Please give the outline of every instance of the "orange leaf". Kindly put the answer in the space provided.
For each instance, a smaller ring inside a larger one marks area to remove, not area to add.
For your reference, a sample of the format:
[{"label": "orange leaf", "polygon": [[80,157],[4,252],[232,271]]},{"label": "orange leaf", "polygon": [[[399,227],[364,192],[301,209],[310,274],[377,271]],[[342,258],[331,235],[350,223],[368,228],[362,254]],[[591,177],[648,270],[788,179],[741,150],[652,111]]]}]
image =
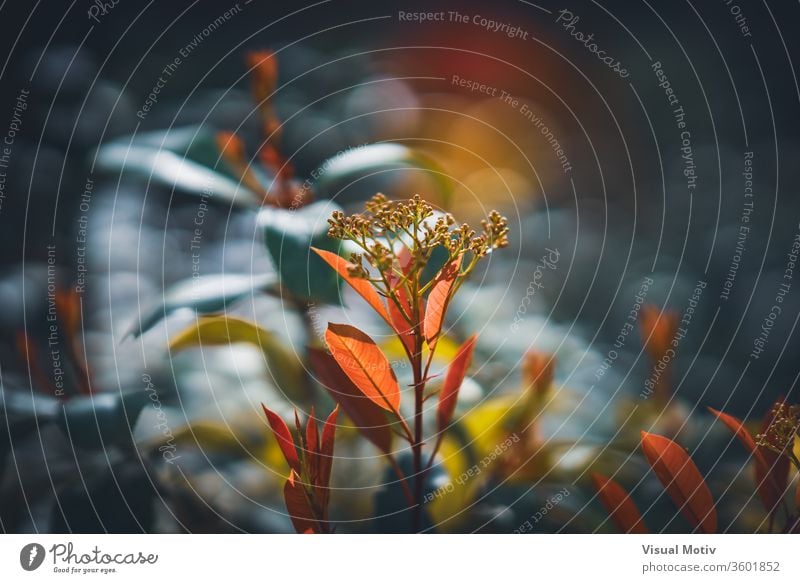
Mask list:
[{"label": "orange leaf", "polygon": [[451,298],[451,292],[456,279],[459,273],[463,256],[459,255],[456,259],[445,265],[437,275],[428,296],[424,320],[424,334],[429,345],[433,347],[440,333],[448,305]]},{"label": "orange leaf", "polygon": [[477,336],[473,335],[462,344],[453,360],[449,366],[439,398],[437,410],[438,431],[443,432],[449,425],[456,407],[459,392],[472,358]]},{"label": "orange leaf", "polygon": [[78,334],[81,317],[80,310],[80,299],[77,293],[72,287],[66,290],[57,290],[55,296],[55,300],[58,317],[62,319],[66,334],[71,337]]},{"label": "orange leaf", "polygon": [[362,393],[381,408],[399,415],[400,391],[397,380],[388,360],[380,349],[368,335],[350,325],[329,323],[325,335],[331,354],[344,372]]},{"label": "orange leaf", "polygon": [[245,56],[246,65],[251,68],[252,87],[254,100],[260,105],[262,101],[268,101],[271,97],[276,87],[278,75],[278,66],[277,59],[274,53],[270,51],[250,51]]},{"label": "orange leaf", "polygon": [[245,150],[245,145],[241,138],[231,132],[220,131],[215,136],[215,141],[221,157],[230,168],[241,177],[242,182],[253,192],[260,192],[264,189],[255,175],[249,165]]},{"label": "orange leaf", "polygon": [[296,531],[299,533],[305,533],[309,531],[313,533],[317,533],[321,532],[320,525],[313,511],[311,503],[303,486],[299,481],[299,477],[293,471],[284,486],[284,499],[288,513]]},{"label": "orange leaf", "polygon": [[376,312],[388,324],[393,327],[393,322],[381,298],[376,291],[368,281],[363,279],[351,277],[348,272],[348,267],[352,265],[351,263],[335,253],[319,249],[312,247],[311,249],[315,252],[339,274]]},{"label": "orange leaf", "polygon": [[244,169],[247,165],[247,160],[244,143],[242,139],[234,133],[225,131],[220,131],[215,134],[215,141],[221,156],[225,162],[235,169]]},{"label": "orange leaf", "polygon": [[594,473],[591,478],[603,505],[609,513],[610,517],[620,531],[629,534],[645,534],[649,532],[636,505],[625,490],[615,481],[602,475]]},{"label": "orange leaf", "polygon": [[342,370],[331,355],[322,350],[310,348],[309,353],[309,359],[320,380],[336,402],[340,404],[347,415],[365,437],[385,453],[391,451],[392,434],[390,427],[387,423],[384,411],[363,395]]},{"label": "orange leaf", "polygon": [[278,442],[278,444],[285,458],[291,469],[299,473],[301,470],[301,466],[290,430],[281,417],[272,411],[268,409],[262,403],[262,407],[267,417],[270,426]]},{"label": "orange leaf", "polygon": [[55,301],[57,317],[62,324],[64,329],[71,360],[76,369],[75,373],[77,389],[84,394],[92,394],[92,384],[87,369],[86,360],[81,339],[79,335],[82,317],[80,297],[73,287],[64,289],[57,289],[55,295]]},{"label": "orange leaf", "polygon": [[670,496],[681,512],[694,528],[699,528],[703,533],[710,534],[715,532],[717,527],[717,514],[712,496],[702,476],[694,463],[683,448],[668,438],[642,431],[642,449],[650,465]]},{"label": "orange leaf", "polygon": [[657,306],[646,304],[640,309],[640,319],[641,333],[647,350],[651,359],[655,362],[662,358],[669,349],[672,341],[677,331],[679,323],[679,316],[676,312],[669,310],[661,311]]}]

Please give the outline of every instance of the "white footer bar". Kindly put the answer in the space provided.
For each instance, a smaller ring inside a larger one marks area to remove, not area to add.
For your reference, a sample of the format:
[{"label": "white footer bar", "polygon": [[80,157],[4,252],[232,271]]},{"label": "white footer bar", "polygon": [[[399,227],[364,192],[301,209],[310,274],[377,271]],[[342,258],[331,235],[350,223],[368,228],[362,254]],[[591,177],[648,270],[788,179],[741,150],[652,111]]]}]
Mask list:
[{"label": "white footer bar", "polygon": [[180,581],[182,577],[202,576],[202,581],[273,581],[313,581],[357,583],[379,583],[435,581],[501,583],[523,580],[591,581],[608,580],[616,582],[702,580],[708,582],[764,581],[798,581],[797,553],[799,538],[788,535],[719,535],[715,536],[637,535],[309,535],[1,535],[0,540],[0,581],[90,580],[115,582]]}]

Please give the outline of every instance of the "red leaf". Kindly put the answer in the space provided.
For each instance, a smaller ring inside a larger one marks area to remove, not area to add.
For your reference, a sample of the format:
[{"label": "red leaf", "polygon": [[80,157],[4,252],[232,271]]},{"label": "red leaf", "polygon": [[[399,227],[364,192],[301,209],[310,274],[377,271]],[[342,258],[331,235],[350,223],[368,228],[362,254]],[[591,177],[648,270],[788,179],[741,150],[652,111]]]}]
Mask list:
[{"label": "red leaf", "polygon": [[523,365],[523,377],[529,389],[535,393],[537,397],[545,396],[552,383],[554,375],[554,366],[555,360],[553,355],[533,350],[529,350],[524,356]]},{"label": "red leaf", "polygon": [[631,534],[645,534],[649,532],[636,505],[625,490],[615,481],[602,475],[594,473],[591,478],[603,505],[609,513],[610,517],[621,532]]},{"label": "red leaf", "polygon": [[405,287],[396,285],[400,279],[391,273],[387,278],[391,287],[396,293],[401,306],[401,309],[392,301],[387,301],[388,309],[392,324],[392,326],[409,352],[413,355],[414,349],[414,328],[412,324],[414,317],[412,305]]},{"label": "red leaf", "polygon": [[331,354],[344,372],[362,393],[380,407],[399,415],[400,389],[396,378],[388,360],[380,349],[370,337],[351,325],[329,323],[325,336]]},{"label": "red leaf", "polygon": [[391,449],[392,435],[390,427],[387,423],[384,411],[370,400],[363,396],[359,390],[345,374],[336,362],[334,358],[323,350],[310,348],[309,353],[309,359],[320,380],[336,402],[340,404],[347,415],[365,437],[385,453],[389,453]]},{"label": "red leaf", "polygon": [[336,423],[339,407],[337,406],[328,417],[323,427],[322,437],[320,449],[320,459],[319,484],[325,488],[329,485],[330,476],[332,468],[334,445],[335,439]]},{"label": "red leaf", "polygon": [[413,328],[411,324],[405,320],[399,308],[393,302],[389,301],[388,304],[388,309],[392,322],[392,326],[409,353],[413,354],[414,350]]},{"label": "red leaf", "polygon": [[404,244],[399,246],[396,252],[396,256],[400,265],[401,270],[405,273],[408,273],[411,267],[411,263],[413,258],[412,254],[409,248]]},{"label": "red leaf", "polygon": [[319,438],[317,425],[313,406],[312,405],[306,425],[306,436],[305,445],[308,464],[307,465],[310,471],[310,480],[312,484],[316,484],[318,477],[318,470]]},{"label": "red leaf", "polygon": [[267,417],[270,426],[278,442],[278,444],[287,462],[292,470],[300,473],[301,467],[292,435],[286,424],[280,416],[268,409],[262,403],[262,407]]},{"label": "red leaf", "polygon": [[[710,411],[722,421],[735,435],[754,458],[755,462],[756,488],[763,505],[768,512],[773,512],[783,497],[789,470],[789,461],[780,461],[783,457],[766,448],[757,446],[750,433],[739,419],[709,407]],[[769,424],[769,417],[765,422],[765,429]]]},{"label": "red leaf", "polygon": [[447,307],[451,298],[452,287],[460,270],[462,257],[460,254],[456,259],[445,265],[436,277],[429,293],[424,320],[424,334],[429,345],[433,347],[441,331]]},{"label": "red leaf", "polygon": [[443,432],[449,425],[456,407],[459,391],[471,362],[477,336],[473,335],[462,344],[448,369],[440,395],[437,410],[438,431]]},{"label": "red leaf", "polygon": [[717,514],[712,496],[701,474],[685,450],[671,439],[642,431],[642,449],[650,465],[670,496],[681,512],[694,528],[698,528],[705,534],[715,533],[717,526]]},{"label": "red leaf", "polygon": [[284,499],[288,513],[296,531],[299,533],[305,533],[310,530],[313,534],[321,532],[320,525],[313,511],[311,503],[303,486],[299,481],[299,477],[293,471],[284,486]]},{"label": "red leaf", "polygon": [[367,280],[351,277],[348,272],[348,267],[353,265],[345,259],[335,253],[311,247],[314,251],[339,274],[376,312],[381,317],[391,326],[393,326],[392,320],[381,298],[373,287]]},{"label": "red leaf", "polygon": [[760,453],[757,448],[755,441],[739,419],[733,416],[707,406],[709,411],[725,424],[728,428],[739,440],[750,453],[760,458]]},{"label": "red leaf", "polygon": [[304,433],[297,409],[295,407],[294,412],[294,416],[295,426],[302,448],[305,449],[304,442]]}]

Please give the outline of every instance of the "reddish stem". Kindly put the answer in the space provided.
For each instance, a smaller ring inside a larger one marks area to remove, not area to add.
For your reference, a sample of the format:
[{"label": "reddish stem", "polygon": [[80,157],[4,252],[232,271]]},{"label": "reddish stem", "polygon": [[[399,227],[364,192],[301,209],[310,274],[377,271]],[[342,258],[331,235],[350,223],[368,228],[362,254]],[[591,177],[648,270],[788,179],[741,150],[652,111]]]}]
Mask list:
[{"label": "reddish stem", "polygon": [[415,504],[412,510],[412,532],[419,533],[421,529],[422,508],[424,483],[424,473],[422,461],[423,398],[424,384],[422,377],[422,367],[421,356],[422,350],[421,335],[415,334],[415,353],[412,362],[414,385],[415,411],[414,416],[414,440],[412,444],[414,477],[414,500]]}]

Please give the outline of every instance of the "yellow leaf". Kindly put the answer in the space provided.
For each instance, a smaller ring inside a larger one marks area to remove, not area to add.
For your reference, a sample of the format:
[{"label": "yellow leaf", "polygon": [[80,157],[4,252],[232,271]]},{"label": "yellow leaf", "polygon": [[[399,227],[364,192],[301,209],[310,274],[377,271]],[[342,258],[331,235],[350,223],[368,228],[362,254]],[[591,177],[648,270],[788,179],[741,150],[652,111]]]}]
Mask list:
[{"label": "yellow leaf", "polygon": [[261,443],[254,443],[252,435],[240,435],[234,434],[229,426],[218,422],[201,420],[179,428],[173,434],[173,442],[177,445],[195,446],[207,453],[228,453],[232,455],[241,455],[245,452],[257,452]]},{"label": "yellow leaf", "polygon": [[259,348],[264,355],[271,374],[277,386],[289,395],[297,394],[301,387],[302,368],[295,354],[287,350],[275,336],[265,329],[251,322],[232,316],[214,316],[198,318],[197,322],[184,330],[172,339],[169,346],[171,351],[177,351],[192,347],[203,346],[220,346],[238,343],[247,343]]},{"label": "yellow leaf", "polygon": [[[458,352],[461,345],[448,336],[441,335],[437,342],[434,360],[438,360],[440,359],[449,363],[449,362],[453,360]],[[427,355],[427,346],[425,352]]]},{"label": "yellow leaf", "polygon": [[[436,346],[436,351],[434,357],[434,362],[449,363],[454,359],[460,346],[459,344],[449,337],[443,335],[439,337]],[[397,360],[405,359],[406,355],[401,342],[396,336],[392,336],[381,342],[380,346],[385,355],[392,361]],[[423,345],[423,361],[427,359],[429,349],[426,342]]]},{"label": "yellow leaf", "polygon": [[449,481],[441,485],[428,495],[429,501],[425,506],[439,532],[457,532],[459,526],[468,516],[466,511],[474,500],[476,492],[483,481],[483,477],[479,475],[472,477],[468,472],[474,465],[460,443],[452,439],[444,438],[438,456],[441,460],[441,464],[449,477]]},{"label": "yellow leaf", "polygon": [[524,396],[510,394],[491,398],[478,405],[461,417],[456,414],[458,421],[465,429],[465,435],[470,441],[476,457],[480,459],[495,449],[498,444],[504,442],[510,434],[514,432],[522,422],[523,428],[531,419],[521,419],[528,403]]}]

